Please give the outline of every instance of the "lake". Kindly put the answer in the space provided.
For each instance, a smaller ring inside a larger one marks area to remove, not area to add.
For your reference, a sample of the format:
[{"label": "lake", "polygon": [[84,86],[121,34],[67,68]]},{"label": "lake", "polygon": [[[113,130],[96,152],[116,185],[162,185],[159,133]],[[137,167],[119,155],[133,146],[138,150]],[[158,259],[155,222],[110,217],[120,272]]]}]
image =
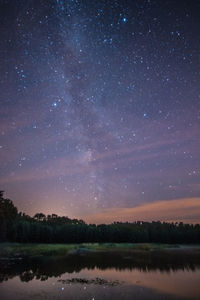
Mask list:
[{"label": "lake", "polygon": [[146,299],[159,300],[186,299],[184,300],[200,299],[200,265],[199,256],[185,254],[184,251],[175,251],[173,252],[157,252],[149,253],[141,252],[131,253],[127,252],[123,253],[82,253],[79,255],[72,255],[65,258],[58,257],[34,258],[1,260],[0,283],[0,300],[50,299],[58,299],[73,300],[77,299],[100,300],[117,300],[121,299],[126,300],[142,300]]}]

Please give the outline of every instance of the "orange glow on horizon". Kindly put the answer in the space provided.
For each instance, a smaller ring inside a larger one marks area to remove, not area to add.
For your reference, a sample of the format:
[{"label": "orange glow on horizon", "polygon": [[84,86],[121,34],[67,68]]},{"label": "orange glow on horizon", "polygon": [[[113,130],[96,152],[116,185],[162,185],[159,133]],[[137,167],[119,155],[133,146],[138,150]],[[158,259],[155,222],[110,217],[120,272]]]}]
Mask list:
[{"label": "orange glow on horizon", "polygon": [[127,208],[114,208],[106,209],[98,213],[90,215],[85,218],[87,222],[99,224],[104,223],[108,224],[116,221],[125,222],[131,222],[139,220],[144,221],[157,221],[155,220],[170,222],[198,223],[200,222],[200,198],[182,198],[184,199],[179,199],[160,201],[148,204],[144,204],[139,206]]}]

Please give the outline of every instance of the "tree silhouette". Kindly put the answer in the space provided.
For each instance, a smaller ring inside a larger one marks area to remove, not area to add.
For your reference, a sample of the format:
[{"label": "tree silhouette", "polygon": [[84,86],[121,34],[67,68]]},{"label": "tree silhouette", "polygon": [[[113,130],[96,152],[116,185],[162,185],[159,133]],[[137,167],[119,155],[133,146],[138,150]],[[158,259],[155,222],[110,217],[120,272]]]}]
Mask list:
[{"label": "tree silhouette", "polygon": [[175,243],[200,243],[200,225],[187,224],[181,223],[169,223],[157,221],[149,222],[144,222],[140,221],[129,223],[115,222],[108,225],[103,224],[99,225],[91,224],[86,224],[83,220],[71,219],[65,216],[59,216],[55,214],[45,216],[43,213],[38,213],[31,217],[23,213],[19,212],[10,199],[4,199],[4,191],[0,191],[0,241],[21,242],[55,243],[71,243],[94,242],[108,242],[112,243],[116,242],[121,243],[129,242],[130,243],[144,242]]},{"label": "tree silhouette", "polygon": [[0,240],[3,241],[8,239],[12,236],[14,228],[14,222],[17,217],[18,213],[17,208],[15,207],[10,199],[6,199],[3,197],[4,193],[4,191],[0,191]]}]

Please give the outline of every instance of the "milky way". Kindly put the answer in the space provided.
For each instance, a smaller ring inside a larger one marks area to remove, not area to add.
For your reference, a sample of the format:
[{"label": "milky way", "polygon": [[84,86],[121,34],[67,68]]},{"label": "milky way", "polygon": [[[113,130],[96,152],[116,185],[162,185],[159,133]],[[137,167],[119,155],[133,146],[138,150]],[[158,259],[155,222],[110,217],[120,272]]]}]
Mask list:
[{"label": "milky way", "polygon": [[[127,211],[133,214],[134,207],[141,207],[144,214],[139,216],[148,219],[143,211],[154,209],[154,203],[159,206],[167,203],[168,208],[176,207],[177,215],[159,215],[159,210],[152,218],[166,220],[181,220],[191,222],[200,220],[200,37],[199,1],[153,1],[125,1],[57,0],[42,1],[24,0],[18,1],[0,0],[0,26],[1,30],[0,67],[0,186],[20,209],[30,214],[40,211],[47,213],[54,212],[62,215],[75,216],[94,221],[99,215],[104,222],[104,213],[113,216]],[[178,215],[179,204],[188,208],[182,215]],[[191,210],[190,204],[197,209]]]}]

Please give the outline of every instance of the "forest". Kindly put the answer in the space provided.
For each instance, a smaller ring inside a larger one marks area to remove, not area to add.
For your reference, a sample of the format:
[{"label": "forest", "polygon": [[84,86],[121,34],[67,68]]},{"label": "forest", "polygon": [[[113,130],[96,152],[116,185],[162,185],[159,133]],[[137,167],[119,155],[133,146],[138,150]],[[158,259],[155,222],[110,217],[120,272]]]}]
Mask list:
[{"label": "forest", "polygon": [[59,216],[55,214],[47,215],[41,213],[37,213],[32,217],[24,213],[18,212],[18,210],[10,199],[4,198],[4,192],[0,190],[0,242],[36,243],[91,243],[95,242],[128,243],[165,243],[174,244],[178,243],[183,244],[200,244],[200,224],[187,224],[180,222],[179,223],[175,222],[170,223],[157,221],[150,222],[138,221],[130,223],[131,222],[116,222],[107,225],[103,224],[98,225],[94,224],[86,224],[83,220],[71,219],[65,216]]}]

